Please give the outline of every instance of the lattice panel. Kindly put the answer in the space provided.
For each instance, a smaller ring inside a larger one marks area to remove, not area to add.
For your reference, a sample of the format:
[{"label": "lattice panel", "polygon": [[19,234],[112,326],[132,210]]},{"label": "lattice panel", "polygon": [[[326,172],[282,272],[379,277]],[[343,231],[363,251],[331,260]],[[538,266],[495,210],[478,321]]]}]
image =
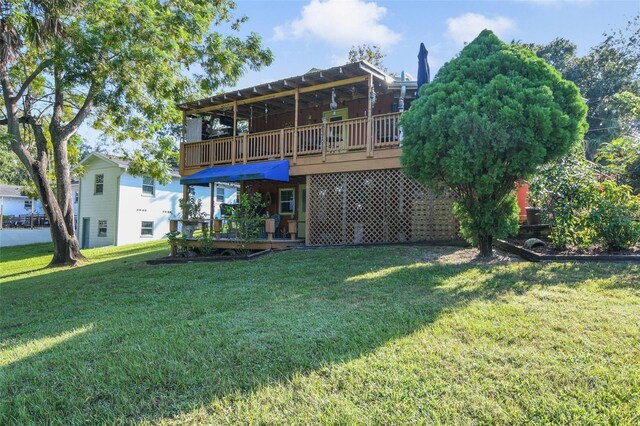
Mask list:
[{"label": "lattice panel", "polygon": [[359,244],[449,239],[457,236],[457,227],[452,214],[452,196],[435,196],[432,192],[421,185],[407,178],[400,169],[390,169],[358,172],[311,175],[309,185],[309,204],[307,222],[309,229],[309,245]]}]

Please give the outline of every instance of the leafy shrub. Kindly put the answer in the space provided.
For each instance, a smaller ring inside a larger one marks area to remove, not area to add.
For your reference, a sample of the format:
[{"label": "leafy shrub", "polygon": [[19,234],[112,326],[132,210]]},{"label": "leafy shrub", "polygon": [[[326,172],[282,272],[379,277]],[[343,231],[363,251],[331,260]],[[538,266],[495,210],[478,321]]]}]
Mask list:
[{"label": "leafy shrub", "polygon": [[178,232],[171,232],[167,234],[168,240],[168,244],[172,247],[175,243],[176,250],[176,254],[180,255],[185,253],[189,251],[188,242],[186,235],[181,234]]},{"label": "leafy shrub", "polygon": [[595,203],[589,214],[589,221],[595,232],[596,239],[608,249],[616,251],[626,249],[636,244],[640,239],[640,197],[632,195],[631,187],[624,185],[618,185],[612,181],[604,181],[600,189],[600,196],[596,198]]},{"label": "leafy shrub", "polygon": [[622,250],[637,243],[640,224],[634,220],[640,212],[640,200],[632,195],[630,187],[618,185],[597,171],[586,160],[578,158],[567,158],[541,169],[530,182],[531,196],[539,201],[544,220],[553,227],[549,236],[553,246],[558,249],[563,249],[569,246],[583,248],[600,243],[610,250]]},{"label": "leafy shrub", "polygon": [[205,256],[209,256],[213,254],[216,250],[214,246],[214,240],[212,237],[211,232],[209,228],[205,228],[200,238],[198,238],[199,246],[198,244],[198,249],[201,255]]},{"label": "leafy shrub", "polygon": [[260,227],[264,221],[266,215],[262,213],[265,209],[265,205],[262,201],[262,195],[257,192],[250,195],[244,193],[239,195],[238,203],[234,208],[230,219],[237,228],[237,238],[240,242],[241,252],[246,252],[248,245],[259,237],[260,231]]},{"label": "leafy shrub", "polygon": [[593,230],[589,227],[588,214],[590,209],[598,195],[597,190],[598,176],[585,160],[574,158],[565,158],[560,161],[544,167],[537,173],[531,181],[529,190],[532,198],[536,199],[542,209],[542,216],[544,221],[553,227],[549,236],[553,246],[558,249],[563,249],[568,246],[587,247],[593,243]]}]

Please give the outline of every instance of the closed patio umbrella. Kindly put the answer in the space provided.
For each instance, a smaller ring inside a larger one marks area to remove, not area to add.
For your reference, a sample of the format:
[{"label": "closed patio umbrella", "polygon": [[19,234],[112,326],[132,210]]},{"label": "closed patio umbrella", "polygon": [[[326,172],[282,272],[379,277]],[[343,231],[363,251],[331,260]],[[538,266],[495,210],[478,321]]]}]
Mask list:
[{"label": "closed patio umbrella", "polygon": [[418,57],[417,90],[416,94],[416,98],[419,97],[418,93],[421,86],[430,82],[430,73],[427,56],[428,56],[428,52],[423,42],[422,44],[421,42]]}]

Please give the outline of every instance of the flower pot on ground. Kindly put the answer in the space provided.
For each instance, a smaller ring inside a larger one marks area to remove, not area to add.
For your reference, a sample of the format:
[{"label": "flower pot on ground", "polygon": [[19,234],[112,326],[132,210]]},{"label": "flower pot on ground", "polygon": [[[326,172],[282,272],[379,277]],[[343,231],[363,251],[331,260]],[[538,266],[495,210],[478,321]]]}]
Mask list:
[{"label": "flower pot on ground", "polygon": [[184,235],[188,238],[193,238],[194,233],[198,225],[198,221],[183,221],[182,230],[183,235]]},{"label": "flower pot on ground", "polygon": [[204,212],[202,212],[202,200],[195,198],[195,191],[190,187],[188,197],[185,199],[180,199],[179,202],[183,215],[182,232],[187,238],[192,238],[195,231],[198,225],[205,216]]},{"label": "flower pot on ground", "polygon": [[271,218],[265,220],[265,231],[269,240],[272,240],[275,232],[275,219]]},{"label": "flower pot on ground", "polygon": [[288,223],[288,231],[290,235],[292,240],[296,238],[298,224],[296,220],[289,220]]},{"label": "flower pot on ground", "polygon": [[526,207],[527,223],[527,225],[539,225],[541,222],[541,213],[542,209],[538,207],[534,207],[528,206],[530,207]]},{"label": "flower pot on ground", "polygon": [[213,222],[213,229],[215,236],[216,239],[220,239],[220,234],[222,227],[222,219],[214,219]]}]

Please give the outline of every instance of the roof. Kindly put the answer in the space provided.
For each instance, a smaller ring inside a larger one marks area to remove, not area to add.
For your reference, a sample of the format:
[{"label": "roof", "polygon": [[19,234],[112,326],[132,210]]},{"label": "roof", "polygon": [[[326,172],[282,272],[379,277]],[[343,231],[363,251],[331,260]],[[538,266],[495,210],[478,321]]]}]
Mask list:
[{"label": "roof", "polygon": [[19,198],[26,197],[23,193],[22,187],[20,186],[4,184],[0,184],[0,196],[7,197],[14,197]]},{"label": "roof", "polygon": [[[87,162],[92,158],[97,158],[107,162],[115,165],[126,171],[130,164],[130,161],[125,159],[114,156],[101,153],[95,150],[79,162],[79,166]],[[180,176],[177,170],[173,170],[171,174],[172,177],[180,177]]]},{"label": "roof", "polygon": [[252,98],[263,98],[264,96],[313,86],[351,78],[371,75],[380,82],[388,84],[393,82],[393,78],[373,65],[365,61],[360,61],[322,70],[314,68],[305,74],[277,80],[267,83],[225,93],[178,105],[180,109],[187,111],[226,105],[235,101],[244,102],[250,102]]}]

